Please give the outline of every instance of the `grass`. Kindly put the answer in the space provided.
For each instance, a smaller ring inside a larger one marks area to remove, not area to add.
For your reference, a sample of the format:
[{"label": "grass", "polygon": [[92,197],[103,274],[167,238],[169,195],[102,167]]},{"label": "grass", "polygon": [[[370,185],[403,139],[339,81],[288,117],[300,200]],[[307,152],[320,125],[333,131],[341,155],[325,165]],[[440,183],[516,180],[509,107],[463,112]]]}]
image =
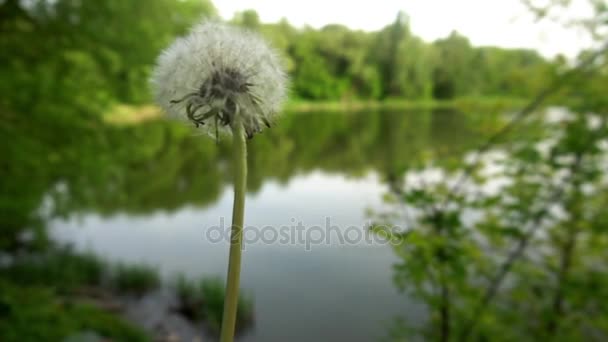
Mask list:
[{"label": "grass", "polygon": [[85,331],[93,331],[109,340],[124,341],[148,341],[147,334],[125,321],[118,315],[95,305],[86,303],[75,294],[88,287],[103,287],[108,281],[114,286],[116,291],[139,294],[159,284],[159,277],[155,270],[146,266],[133,266],[119,265],[113,269],[93,253],[78,253],[69,248],[50,247],[47,252],[20,258],[11,266],[0,270],[0,341],[61,341],[71,335]]},{"label": "grass", "polygon": [[[225,293],[225,285],[221,280],[214,278],[205,278],[195,281],[190,281],[181,274],[176,280],[174,285],[180,304],[178,311],[187,317],[192,320],[204,320],[208,327],[210,332],[217,335],[220,331],[223,312],[223,308]],[[242,294],[239,296],[236,326],[237,334],[253,323],[253,302],[250,297]]]},{"label": "grass", "polygon": [[135,295],[139,295],[159,287],[161,283],[157,269],[151,266],[141,264],[132,265],[122,264],[110,265],[106,263],[97,256],[89,252],[79,253],[67,248],[52,248],[44,254],[26,257],[4,271],[13,282],[32,285],[44,285],[63,291],[69,291],[84,287],[105,285],[104,282],[109,282],[110,288],[118,293],[125,293]]},{"label": "grass", "polygon": [[141,295],[145,293],[158,288],[161,283],[159,274],[156,268],[148,265],[141,264],[137,265],[117,264],[112,270],[110,279],[111,286],[116,292],[137,295]]},{"label": "grass", "polygon": [[408,100],[393,98],[382,100],[357,100],[331,101],[316,101],[294,100],[287,103],[286,110],[292,112],[333,111],[346,111],[377,110],[381,109],[386,110],[428,109],[449,108],[456,108],[465,110],[473,108],[508,109],[519,108],[525,101],[519,98],[501,97],[486,97],[467,97],[445,100],[428,99],[422,100]]},{"label": "grass", "polygon": [[59,249],[51,249],[47,252],[43,254],[34,256],[29,256],[19,261],[4,271],[8,277],[12,281],[16,283],[32,285],[42,285],[60,290],[72,290],[78,287],[85,286],[93,286],[101,284],[107,265],[98,257],[91,253],[76,253],[68,248],[63,248]]},{"label": "grass", "polygon": [[76,333],[84,331],[94,331],[108,340],[123,341],[148,341],[149,339],[143,331],[125,322],[117,316],[90,305],[67,301],[56,293],[53,289],[45,286],[17,284],[0,278],[0,341],[8,342],[35,341],[61,341]]},{"label": "grass", "polygon": [[112,110],[103,117],[105,122],[114,125],[132,125],[149,120],[158,118],[162,116],[162,111],[157,107],[153,105],[134,106],[130,105],[121,104],[113,107]]},{"label": "grass", "polygon": [[[84,331],[93,331],[106,338],[119,341],[146,341],[146,334],[124,321],[116,314],[82,300],[78,295],[81,291],[90,287],[102,289],[108,288],[116,294],[142,295],[161,286],[160,275],[155,267],[143,264],[129,265],[121,263],[117,264],[108,264],[92,253],[80,253],[68,248],[51,248],[45,254],[25,257],[8,268],[0,269],[0,341],[60,341],[73,334]],[[218,335],[221,328],[225,290],[224,282],[214,278],[191,281],[180,275],[173,283],[172,287],[179,299],[178,311],[192,321],[203,321],[211,334]],[[239,298],[236,325],[237,334],[253,324],[253,302],[249,296],[241,294]]]}]

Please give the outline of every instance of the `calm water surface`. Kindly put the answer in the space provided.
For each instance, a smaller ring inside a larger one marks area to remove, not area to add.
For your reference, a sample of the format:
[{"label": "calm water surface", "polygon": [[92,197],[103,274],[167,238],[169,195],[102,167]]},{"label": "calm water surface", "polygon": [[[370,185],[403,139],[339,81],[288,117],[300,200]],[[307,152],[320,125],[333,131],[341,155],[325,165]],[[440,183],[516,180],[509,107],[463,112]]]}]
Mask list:
[{"label": "calm water surface", "polygon": [[[479,116],[448,111],[423,111],[402,113],[318,113],[291,115],[274,129],[252,140],[250,158],[250,182],[252,190],[247,196],[246,225],[260,229],[266,226],[288,229],[302,222],[305,237],[318,239],[328,220],[334,229],[329,242],[307,244],[292,236],[296,241],[287,244],[266,231],[265,240],[249,241],[243,256],[242,287],[253,297],[255,305],[255,326],[239,340],[246,341],[370,341],[385,337],[393,320],[399,316],[413,322],[424,320],[424,307],[397,291],[392,281],[392,266],[397,260],[390,246],[359,240],[365,234],[368,221],[365,210],[382,208],[382,195],[388,191],[387,182],[406,170],[432,163],[443,163],[459,155],[479,140],[482,134],[470,127],[480,128]],[[49,224],[53,237],[59,241],[72,243],[80,250],[90,249],[112,261],[154,264],[167,279],[181,272],[192,278],[204,276],[225,278],[228,252],[228,241],[211,241],[223,219],[225,225],[229,224],[232,204],[229,164],[219,151],[229,149],[199,138],[186,137],[179,141],[175,138],[163,140],[149,163],[136,163],[117,172],[117,179],[138,179],[137,187],[124,186],[124,181],[103,185],[101,189],[121,188],[120,197],[88,202],[74,199],[74,208],[65,217],[52,219]],[[193,142],[210,145],[207,157],[184,157]],[[171,153],[168,147],[177,145],[182,153]],[[199,192],[204,201],[193,200]],[[351,242],[340,243],[340,237]]]}]

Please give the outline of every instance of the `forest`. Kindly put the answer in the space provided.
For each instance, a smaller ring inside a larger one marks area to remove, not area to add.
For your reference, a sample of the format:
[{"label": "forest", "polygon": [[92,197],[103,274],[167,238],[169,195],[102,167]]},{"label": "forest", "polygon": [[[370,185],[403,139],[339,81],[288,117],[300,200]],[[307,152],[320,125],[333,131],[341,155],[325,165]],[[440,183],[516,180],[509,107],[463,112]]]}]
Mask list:
[{"label": "forest", "polygon": [[[144,6],[137,2],[109,1],[101,3],[66,1],[30,1],[23,4],[16,0],[6,0],[2,5],[2,77],[3,107],[14,110],[27,108],[27,97],[35,95],[37,105],[47,102],[76,101],[76,107],[85,105],[88,112],[113,102],[128,103],[145,103],[151,101],[147,82],[157,54],[175,37],[185,33],[192,23],[203,17],[218,18],[212,3],[203,1],[152,0]],[[286,20],[271,24],[261,23],[255,11],[249,10],[236,15],[231,22],[259,32],[269,39],[282,55],[292,82],[291,95],[292,99],[311,100],[401,99],[414,100],[447,99],[458,97],[523,97],[533,95],[559,64],[559,60],[547,61],[532,50],[512,50],[493,47],[473,47],[467,38],[456,32],[434,42],[425,42],[411,32],[406,13],[397,13],[394,21],[378,32],[355,31],[340,25],[328,25],[320,29],[292,27]]]}]

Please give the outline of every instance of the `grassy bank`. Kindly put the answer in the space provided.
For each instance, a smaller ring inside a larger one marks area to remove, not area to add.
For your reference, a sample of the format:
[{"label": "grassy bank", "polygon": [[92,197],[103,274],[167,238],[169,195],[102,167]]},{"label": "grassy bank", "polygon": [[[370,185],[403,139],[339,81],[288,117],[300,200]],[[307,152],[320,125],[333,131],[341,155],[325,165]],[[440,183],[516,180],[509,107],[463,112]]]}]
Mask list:
[{"label": "grassy bank", "polygon": [[375,100],[359,100],[337,101],[307,101],[293,100],[286,104],[286,111],[295,112],[330,111],[349,111],[372,110],[393,110],[426,109],[455,108],[463,109],[472,108],[486,108],[490,109],[499,108],[507,109],[520,106],[525,103],[525,99],[502,97],[468,97],[446,100],[437,100],[433,99],[423,100],[413,100],[389,99],[381,101]]},{"label": "grassy bank", "polygon": [[[412,100],[390,99],[381,101],[373,100],[316,101],[290,100],[285,107],[285,112],[299,113],[318,112],[348,112],[368,110],[414,110],[451,109],[456,108],[464,111],[469,110],[484,110],[491,112],[520,108],[526,103],[526,99],[505,97],[468,97],[448,100]],[[153,105],[134,106],[124,105],[117,105],[108,113],[104,116],[104,120],[111,124],[128,125],[162,117],[161,109]]]},{"label": "grassy bank", "polygon": [[11,266],[0,269],[0,316],[0,340],[9,342],[14,341],[60,341],[83,334],[91,333],[107,339],[119,341],[150,341],[149,336],[142,330],[113,312],[78,294],[81,289],[102,286],[109,265],[92,254],[78,254],[68,249],[50,249],[44,253],[38,253],[16,259]]},{"label": "grassy bank", "polygon": [[[110,264],[90,253],[81,253],[65,248],[51,248],[45,252],[19,258],[11,266],[0,269],[0,341],[61,341],[74,336],[91,333],[106,339],[120,341],[150,341],[157,337],[139,327],[138,323],[124,318],[124,303],[137,299],[161,287],[174,291],[178,299],[177,307],[173,308],[194,325],[204,322],[209,334],[216,335],[220,328],[224,297],[224,283],[216,278],[192,280],[180,276],[168,284],[162,284],[157,268],[147,265]],[[253,306],[250,297],[242,297],[239,303],[240,317],[238,324],[241,331],[253,323]]]},{"label": "grassy bank", "polygon": [[150,339],[142,330],[128,323],[115,314],[85,302],[71,299],[58,291],[55,287],[43,285],[28,285],[20,283],[16,283],[0,277],[0,309],[1,313],[0,326],[0,340],[6,342],[37,341],[62,341],[70,337],[77,340],[77,336],[86,333],[91,333],[113,341],[149,341]]},{"label": "grassy bank", "polygon": [[[179,306],[178,311],[188,318],[193,321],[204,321],[207,328],[213,335],[219,336],[222,320],[224,299],[225,295],[225,285],[222,280],[215,278],[204,278],[192,281],[181,275],[177,277],[173,286],[179,300]],[[236,324],[237,334],[241,333],[253,324],[253,300],[246,294],[240,294],[238,301],[238,307]]]}]

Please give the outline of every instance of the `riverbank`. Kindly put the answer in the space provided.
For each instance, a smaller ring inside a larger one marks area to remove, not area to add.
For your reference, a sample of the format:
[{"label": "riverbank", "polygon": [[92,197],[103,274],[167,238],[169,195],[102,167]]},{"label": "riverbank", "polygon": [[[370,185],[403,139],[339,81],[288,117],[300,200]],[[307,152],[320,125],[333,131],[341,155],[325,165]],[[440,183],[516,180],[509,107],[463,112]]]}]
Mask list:
[{"label": "riverbank", "polygon": [[[521,108],[526,104],[526,99],[505,97],[468,97],[448,100],[414,100],[388,99],[383,101],[373,100],[316,101],[291,100],[285,106],[286,113],[333,112],[349,112],[369,110],[422,110],[445,109],[458,109],[462,111],[475,110],[482,110],[490,113]],[[147,105],[135,106],[120,104],[115,106],[104,115],[104,121],[111,124],[124,125],[129,125],[160,118],[164,115],[156,105]]]},{"label": "riverbank", "polygon": [[285,110],[289,112],[335,111],[387,110],[437,109],[446,108],[468,109],[470,108],[507,109],[519,107],[525,103],[525,99],[502,97],[467,97],[447,100],[437,100],[433,99],[423,100],[413,100],[389,99],[381,101],[375,100],[356,100],[334,101],[303,101],[295,100],[291,101],[286,104]]},{"label": "riverbank", "polygon": [[[93,337],[97,340],[136,341],[182,341],[203,340],[218,337],[221,321],[224,296],[224,285],[222,281],[214,278],[194,280],[179,276],[163,283],[157,269],[146,265],[111,264],[90,253],[80,253],[67,248],[52,248],[42,253],[23,255],[12,259],[0,271],[0,307],[3,311],[3,318],[0,322],[0,341],[44,340],[63,341],[79,341],[86,336]],[[251,299],[245,296],[239,300],[240,320],[236,323],[241,333],[253,324],[253,308]],[[33,327],[25,321],[36,322]]]}]

